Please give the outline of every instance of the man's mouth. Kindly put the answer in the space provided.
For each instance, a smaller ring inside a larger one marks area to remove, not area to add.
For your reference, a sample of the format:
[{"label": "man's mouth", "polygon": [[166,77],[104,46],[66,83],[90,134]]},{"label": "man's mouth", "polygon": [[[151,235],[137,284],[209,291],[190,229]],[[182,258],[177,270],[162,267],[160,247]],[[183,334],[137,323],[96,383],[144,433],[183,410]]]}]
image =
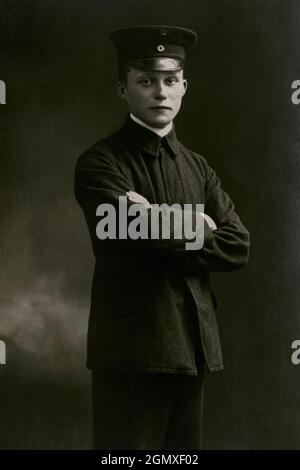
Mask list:
[{"label": "man's mouth", "polygon": [[154,106],[149,109],[160,110],[171,110],[171,108],[166,106],[162,106],[158,105],[159,106]]}]

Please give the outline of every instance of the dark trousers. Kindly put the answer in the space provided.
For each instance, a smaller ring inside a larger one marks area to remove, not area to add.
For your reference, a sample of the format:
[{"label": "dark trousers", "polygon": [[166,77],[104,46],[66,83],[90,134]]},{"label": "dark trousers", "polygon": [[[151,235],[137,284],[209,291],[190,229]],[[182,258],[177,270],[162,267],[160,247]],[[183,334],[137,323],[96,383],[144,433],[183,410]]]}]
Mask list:
[{"label": "dark trousers", "polygon": [[111,450],[127,450],[192,449],[201,450],[204,377],[204,365],[198,368],[198,376],[193,376],[178,374],[130,374],[110,375],[93,372],[93,423],[94,449]]}]

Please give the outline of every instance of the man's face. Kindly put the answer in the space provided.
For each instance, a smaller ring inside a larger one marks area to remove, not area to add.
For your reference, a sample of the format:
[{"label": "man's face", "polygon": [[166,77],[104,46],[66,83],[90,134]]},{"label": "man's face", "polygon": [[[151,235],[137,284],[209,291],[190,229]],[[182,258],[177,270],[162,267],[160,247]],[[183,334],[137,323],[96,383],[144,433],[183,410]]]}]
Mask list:
[{"label": "man's face", "polygon": [[[122,96],[126,99],[130,112],[150,126],[157,128],[163,128],[169,124],[175,117],[180,110],[182,98],[185,93],[187,85],[187,81],[183,77],[183,71],[142,71],[131,67],[127,75],[127,81],[121,92]],[[122,90],[122,83],[120,87]]]}]

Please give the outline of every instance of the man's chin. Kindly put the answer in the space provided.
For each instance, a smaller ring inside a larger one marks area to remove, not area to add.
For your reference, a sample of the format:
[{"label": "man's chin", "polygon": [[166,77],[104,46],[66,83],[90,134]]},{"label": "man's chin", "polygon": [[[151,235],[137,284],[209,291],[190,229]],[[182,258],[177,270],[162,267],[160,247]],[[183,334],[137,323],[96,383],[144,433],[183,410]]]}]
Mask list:
[{"label": "man's chin", "polygon": [[147,122],[148,125],[155,128],[162,129],[169,125],[171,123],[173,119],[167,118],[169,119],[165,118],[161,117],[162,118],[152,119],[148,121],[150,122]]}]

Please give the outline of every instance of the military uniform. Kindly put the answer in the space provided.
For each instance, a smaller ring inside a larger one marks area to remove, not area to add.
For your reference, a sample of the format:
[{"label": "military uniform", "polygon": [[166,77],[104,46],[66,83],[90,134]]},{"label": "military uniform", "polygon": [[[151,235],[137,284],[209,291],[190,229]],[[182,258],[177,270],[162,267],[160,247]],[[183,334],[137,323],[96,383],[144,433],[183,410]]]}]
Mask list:
[{"label": "military uniform", "polygon": [[[87,365],[93,372],[94,427],[96,447],[113,449],[199,448],[204,364],[213,372],[224,368],[215,311],[216,299],[210,287],[209,273],[215,271],[230,271],[242,267],[248,260],[249,234],[236,213],[233,202],[222,188],[218,177],[202,156],[186,148],[177,138],[174,125],[168,135],[161,137],[127,115],[124,126],[112,135],[96,143],[78,159],[75,174],[75,195],[84,212],[96,260],[93,283],[88,335],[88,350]],[[124,196],[129,191],[135,191],[154,204],[178,204],[183,208],[185,204],[204,204],[205,212],[216,222],[217,230],[212,230],[204,219],[204,244],[201,250],[186,251],[186,238],[176,239],[172,225],[170,239],[143,240],[115,239],[98,240],[96,233],[97,218],[96,209],[100,204],[109,203],[117,209],[120,196]],[[168,51],[173,61],[171,66],[177,67],[185,47],[178,54]],[[169,47],[165,38],[164,51],[159,51],[152,40],[151,46],[161,55]],[[158,55],[158,63],[154,62],[159,69],[163,66]]]}]

